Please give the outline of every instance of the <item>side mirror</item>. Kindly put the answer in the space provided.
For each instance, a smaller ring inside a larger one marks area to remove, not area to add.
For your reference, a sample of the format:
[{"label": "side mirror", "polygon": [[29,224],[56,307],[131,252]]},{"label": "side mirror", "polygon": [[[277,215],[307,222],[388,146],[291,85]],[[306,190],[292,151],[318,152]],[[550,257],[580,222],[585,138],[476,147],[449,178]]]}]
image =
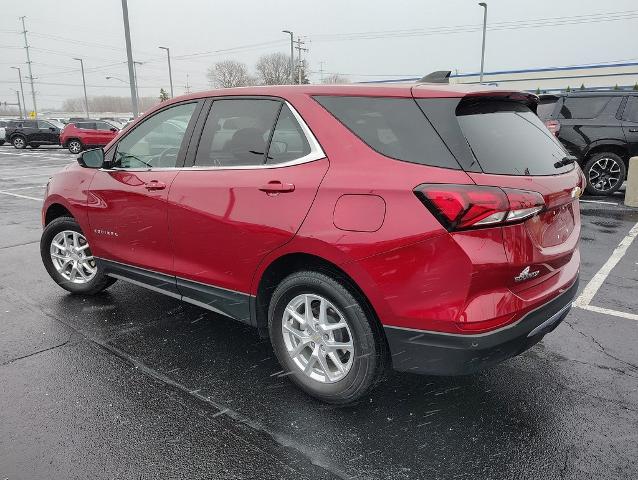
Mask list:
[{"label": "side mirror", "polygon": [[56,131],[56,128],[54,127],[49,127],[49,130],[52,131]]},{"label": "side mirror", "polygon": [[98,169],[104,166],[105,163],[104,158],[104,152],[102,148],[97,148],[84,151],[78,156],[77,160],[79,165],[85,168],[91,168]]},{"label": "side mirror", "polygon": [[118,130],[118,129],[114,127],[109,129],[111,130],[109,131],[113,132],[117,132]]}]

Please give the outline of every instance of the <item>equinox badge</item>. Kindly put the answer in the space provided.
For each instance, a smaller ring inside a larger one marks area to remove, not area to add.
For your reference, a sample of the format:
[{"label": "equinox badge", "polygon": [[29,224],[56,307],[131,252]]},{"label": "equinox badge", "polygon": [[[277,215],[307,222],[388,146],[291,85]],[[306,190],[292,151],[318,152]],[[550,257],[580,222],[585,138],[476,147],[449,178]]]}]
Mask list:
[{"label": "equinox badge", "polygon": [[530,266],[527,266],[519,275],[514,278],[515,282],[519,282],[533,278],[534,278],[539,275],[539,271],[538,270],[536,271],[530,272]]}]

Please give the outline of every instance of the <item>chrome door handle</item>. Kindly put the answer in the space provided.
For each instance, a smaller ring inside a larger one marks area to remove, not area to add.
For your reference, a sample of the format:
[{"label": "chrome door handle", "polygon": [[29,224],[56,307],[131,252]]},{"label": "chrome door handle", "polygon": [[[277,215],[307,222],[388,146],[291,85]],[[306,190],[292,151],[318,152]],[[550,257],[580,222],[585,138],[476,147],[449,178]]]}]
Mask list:
[{"label": "chrome door handle", "polygon": [[150,191],[162,190],[166,188],[166,184],[160,181],[154,180],[151,181],[145,184],[145,188]]},{"label": "chrome door handle", "polygon": [[283,183],[280,181],[270,181],[270,182],[260,187],[259,190],[271,194],[277,193],[281,193],[294,192],[295,188],[294,184],[288,183]]}]

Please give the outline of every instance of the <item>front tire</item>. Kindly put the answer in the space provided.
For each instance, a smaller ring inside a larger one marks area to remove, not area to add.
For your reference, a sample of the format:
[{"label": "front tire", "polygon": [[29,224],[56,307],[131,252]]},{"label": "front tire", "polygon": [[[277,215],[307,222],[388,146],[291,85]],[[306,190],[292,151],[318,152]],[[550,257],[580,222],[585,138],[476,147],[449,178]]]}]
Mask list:
[{"label": "front tire", "polygon": [[25,149],[26,147],[26,141],[24,137],[20,136],[16,136],[12,139],[12,143],[15,149]]},{"label": "front tire", "polygon": [[69,141],[67,146],[70,153],[74,154],[78,154],[83,150],[83,146],[81,142],[77,139],[73,139]]},{"label": "front tire", "polygon": [[610,152],[602,152],[593,155],[586,163],[583,170],[587,179],[587,184],[586,191],[591,195],[604,196],[611,195],[619,189],[626,177],[626,166],[622,158],[617,154]]},{"label": "front tire", "polygon": [[47,271],[53,280],[63,288],[72,293],[77,294],[93,295],[107,288],[114,283],[115,279],[107,276],[96,262],[91,253],[89,244],[76,220],[71,217],[59,217],[50,222],[44,229],[40,244],[41,257]]},{"label": "front tire", "polygon": [[373,320],[361,303],[343,284],[328,275],[313,271],[302,271],[291,274],[280,283],[273,294],[269,309],[269,333],[276,356],[291,380],[306,393],[324,402],[343,405],[357,401],[373,387],[383,372],[383,342],[372,324]]}]

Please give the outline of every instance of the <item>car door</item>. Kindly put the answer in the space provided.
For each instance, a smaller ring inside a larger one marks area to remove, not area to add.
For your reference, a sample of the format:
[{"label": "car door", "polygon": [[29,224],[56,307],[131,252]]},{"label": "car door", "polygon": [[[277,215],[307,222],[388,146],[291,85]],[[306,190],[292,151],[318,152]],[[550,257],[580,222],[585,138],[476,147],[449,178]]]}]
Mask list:
[{"label": "car door", "polygon": [[197,148],[188,151],[187,164],[193,165],[179,172],[169,194],[169,219],[172,244],[174,248],[177,285],[184,299],[249,323],[249,292],[252,278],[260,262],[268,253],[290,241],[300,227],[313,201],[320,183],[328,168],[328,160],[300,116],[287,103],[277,99],[251,98],[215,99],[205,121]]},{"label": "car door", "polygon": [[638,96],[630,96],[624,110],[622,123],[626,141],[629,149],[630,157],[638,156]]},{"label": "car door", "polygon": [[[88,213],[92,236],[91,245],[95,256],[122,265],[126,268],[138,267],[169,275],[173,275],[173,256],[168,237],[167,208],[167,198],[170,187],[182,163],[197,113],[201,107],[201,103],[191,101],[167,107],[152,114],[128,133],[106,153],[105,157],[109,164],[109,168],[99,170],[94,177],[90,186]],[[183,122],[184,128],[170,139],[161,139],[154,133],[162,128],[165,123],[177,119]]]},{"label": "car door", "polygon": [[59,130],[52,124],[46,121],[38,120],[37,123],[37,128],[38,132],[35,138],[36,143],[49,144],[55,144],[59,143]]},{"label": "car door", "polygon": [[105,145],[109,143],[112,138],[116,135],[116,132],[111,131],[116,128],[107,122],[99,121],[95,123],[96,127],[95,132],[95,145]]}]

